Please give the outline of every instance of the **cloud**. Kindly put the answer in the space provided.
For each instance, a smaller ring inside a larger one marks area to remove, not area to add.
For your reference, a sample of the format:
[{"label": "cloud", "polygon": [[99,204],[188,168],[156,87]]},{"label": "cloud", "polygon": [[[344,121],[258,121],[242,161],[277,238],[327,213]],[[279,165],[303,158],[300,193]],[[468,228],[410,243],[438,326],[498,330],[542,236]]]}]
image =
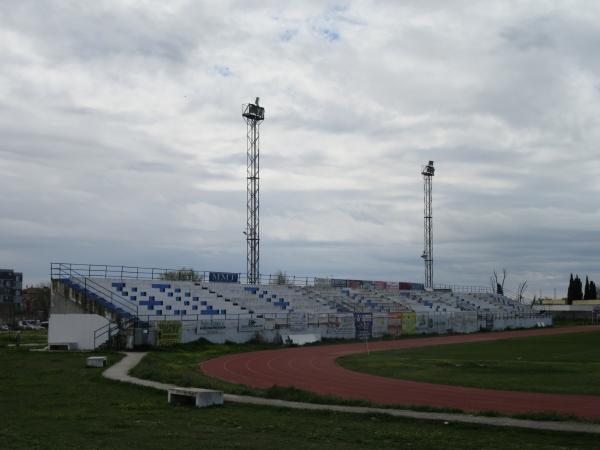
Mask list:
[{"label": "cloud", "polygon": [[267,112],[261,135],[261,271],[419,281],[422,277],[422,163],[435,160],[434,199],[435,281],[485,285],[493,268],[507,267],[513,284],[528,278],[532,293],[564,293],[570,271],[600,279],[596,261],[599,253],[600,131],[600,67],[597,57],[600,9],[594,2],[576,1],[570,3],[493,1],[484,3],[427,1],[417,2],[368,1],[284,4],[280,2],[136,2],[108,0],[82,6],[71,2],[44,3],[25,0],[0,4],[0,204],[0,265],[23,270],[27,282],[46,280],[50,260],[243,271],[245,267],[245,131],[240,106],[258,95]]}]

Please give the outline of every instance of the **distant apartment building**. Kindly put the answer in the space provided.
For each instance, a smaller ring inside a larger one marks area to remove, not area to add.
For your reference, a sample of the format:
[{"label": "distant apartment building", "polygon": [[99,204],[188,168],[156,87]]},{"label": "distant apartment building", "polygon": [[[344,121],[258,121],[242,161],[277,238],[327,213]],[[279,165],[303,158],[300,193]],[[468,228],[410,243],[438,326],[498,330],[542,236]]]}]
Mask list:
[{"label": "distant apartment building", "polygon": [[15,272],[9,269],[0,269],[0,304],[13,304],[20,305],[22,298],[22,283],[23,277],[22,273]]}]

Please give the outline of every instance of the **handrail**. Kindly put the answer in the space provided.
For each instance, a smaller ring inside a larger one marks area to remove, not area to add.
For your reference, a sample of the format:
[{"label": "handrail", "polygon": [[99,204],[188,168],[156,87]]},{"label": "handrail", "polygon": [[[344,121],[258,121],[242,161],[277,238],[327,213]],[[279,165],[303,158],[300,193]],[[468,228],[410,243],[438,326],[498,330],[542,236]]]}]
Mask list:
[{"label": "handrail", "polygon": [[111,328],[112,325],[117,325],[113,322],[108,322],[108,323],[99,328],[95,330],[94,331],[94,337],[93,348],[95,351],[97,347],[96,343],[99,338],[108,333],[108,340],[110,340],[112,331]]},{"label": "handrail", "polygon": [[[132,306],[128,300],[121,296],[102,286],[89,278],[70,267],[68,271],[59,267],[58,279],[63,279],[62,275],[67,276],[71,279],[74,279],[83,284],[84,290],[88,291],[89,290],[93,291],[105,297],[108,296],[112,304],[125,308],[130,313],[137,315],[138,313],[138,305]],[[53,271],[56,269],[53,265]]]},{"label": "handrail", "polygon": [[[128,329],[130,325],[134,324],[138,322],[138,317],[128,319],[124,324],[123,323],[120,327],[118,323],[110,321],[106,324],[99,328],[94,331],[94,342],[93,347],[95,351],[97,339],[108,333],[108,339],[119,333],[111,334],[115,331],[122,331]],[[114,326],[116,328],[111,328]]]},{"label": "handrail", "polygon": [[[177,269],[149,267],[105,265],[94,264],[55,262],[51,264],[51,278],[55,277],[56,271],[67,270],[77,272],[88,278],[102,278],[152,280],[165,280],[166,274],[183,274],[186,278],[179,280],[167,280],[171,281],[185,281],[208,282],[211,271],[199,271],[181,268]],[[457,292],[484,293],[493,293],[492,288],[485,286],[468,286],[453,284],[435,284],[434,289],[451,289]],[[229,272],[238,276],[238,283],[243,284],[278,285],[281,276],[276,274],[260,274],[257,283],[248,283],[246,274],[239,272]],[[285,274],[285,281],[283,285],[299,287],[315,287],[315,280],[319,277],[289,275]],[[385,282],[393,285],[399,282]],[[328,280],[332,278],[326,277],[320,280]]]}]

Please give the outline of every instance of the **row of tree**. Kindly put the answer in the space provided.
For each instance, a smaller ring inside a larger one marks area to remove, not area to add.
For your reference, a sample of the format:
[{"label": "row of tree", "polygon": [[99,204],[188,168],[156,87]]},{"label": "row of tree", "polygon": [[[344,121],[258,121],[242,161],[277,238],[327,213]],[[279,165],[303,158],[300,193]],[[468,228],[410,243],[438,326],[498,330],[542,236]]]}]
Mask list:
[{"label": "row of tree", "polygon": [[574,278],[572,273],[570,277],[567,295],[567,303],[571,305],[574,300],[592,300],[598,298],[598,294],[596,286],[594,282],[589,280],[587,275],[584,286],[581,280],[577,274]]}]

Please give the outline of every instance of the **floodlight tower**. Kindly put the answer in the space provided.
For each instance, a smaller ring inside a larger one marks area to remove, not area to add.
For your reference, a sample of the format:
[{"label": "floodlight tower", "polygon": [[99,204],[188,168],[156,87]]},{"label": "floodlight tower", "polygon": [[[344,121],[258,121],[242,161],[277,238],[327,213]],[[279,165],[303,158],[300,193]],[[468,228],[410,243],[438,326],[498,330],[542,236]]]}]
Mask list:
[{"label": "floodlight tower", "polygon": [[252,284],[260,283],[259,258],[259,171],[260,167],[259,160],[259,138],[260,124],[264,119],[264,108],[259,106],[259,98],[257,97],[254,103],[243,105],[243,116],[247,126],[247,224],[245,233],[247,244],[247,283]]},{"label": "floodlight tower", "polygon": [[424,179],[424,250],[422,256],[425,263],[425,289],[429,290],[433,290],[433,246],[432,223],[432,178],[434,175],[435,170],[433,161],[429,161],[427,165],[423,167],[421,173]]}]

